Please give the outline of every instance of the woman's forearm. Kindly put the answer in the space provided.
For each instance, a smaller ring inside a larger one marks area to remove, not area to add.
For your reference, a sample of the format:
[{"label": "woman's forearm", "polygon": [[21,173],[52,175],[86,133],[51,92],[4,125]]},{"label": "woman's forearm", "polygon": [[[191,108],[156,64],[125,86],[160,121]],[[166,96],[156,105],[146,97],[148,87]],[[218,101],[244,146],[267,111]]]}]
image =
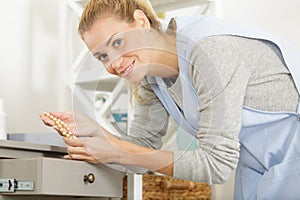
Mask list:
[{"label": "woman's forearm", "polygon": [[161,173],[166,175],[173,176],[173,164],[174,156],[173,152],[164,151],[160,150],[156,150],[143,147],[137,145],[123,140],[119,140],[117,145],[120,149],[118,158],[119,160],[118,162],[122,164],[126,164],[139,166],[154,171]]}]

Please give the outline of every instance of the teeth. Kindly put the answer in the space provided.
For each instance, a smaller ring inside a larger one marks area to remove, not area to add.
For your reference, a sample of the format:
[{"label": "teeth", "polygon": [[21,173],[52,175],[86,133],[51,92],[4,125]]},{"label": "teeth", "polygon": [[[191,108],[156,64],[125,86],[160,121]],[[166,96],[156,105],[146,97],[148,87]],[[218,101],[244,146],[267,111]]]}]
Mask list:
[{"label": "teeth", "polygon": [[130,64],[125,70],[122,75],[123,77],[127,76],[130,70],[132,69],[133,65],[134,64]]}]

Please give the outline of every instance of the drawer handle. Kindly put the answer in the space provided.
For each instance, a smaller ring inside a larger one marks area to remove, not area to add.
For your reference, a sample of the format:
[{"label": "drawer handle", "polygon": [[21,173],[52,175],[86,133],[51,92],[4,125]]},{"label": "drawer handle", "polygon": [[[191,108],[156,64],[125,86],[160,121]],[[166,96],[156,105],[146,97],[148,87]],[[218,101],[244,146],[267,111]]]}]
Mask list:
[{"label": "drawer handle", "polygon": [[89,175],[84,175],[84,178],[83,179],[85,183],[89,182],[87,183],[93,183],[95,180],[95,175],[92,173],[87,174]]}]

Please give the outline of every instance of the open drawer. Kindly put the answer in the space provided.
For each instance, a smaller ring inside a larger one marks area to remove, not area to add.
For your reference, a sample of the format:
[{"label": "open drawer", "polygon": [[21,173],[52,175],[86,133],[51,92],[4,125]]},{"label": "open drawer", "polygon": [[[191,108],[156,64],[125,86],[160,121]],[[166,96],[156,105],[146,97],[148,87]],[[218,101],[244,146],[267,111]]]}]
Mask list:
[{"label": "open drawer", "polygon": [[[119,198],[122,197],[122,180],[125,174],[108,167],[108,166],[100,164],[94,165],[81,161],[77,161],[54,158],[38,157],[39,158],[5,159],[0,160],[0,179],[3,181],[0,184],[0,190],[2,195],[44,195],[67,196],[90,197],[115,197]],[[5,186],[7,189],[7,184],[5,180],[13,181],[10,180],[16,180],[18,185],[18,189],[14,190],[13,186],[9,187],[10,191],[5,191]]]}]

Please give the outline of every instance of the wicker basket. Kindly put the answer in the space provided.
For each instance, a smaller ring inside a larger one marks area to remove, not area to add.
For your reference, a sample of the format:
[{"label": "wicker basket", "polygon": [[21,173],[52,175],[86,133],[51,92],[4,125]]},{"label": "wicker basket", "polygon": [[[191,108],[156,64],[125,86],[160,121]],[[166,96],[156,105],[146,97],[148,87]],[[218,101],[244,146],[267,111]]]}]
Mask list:
[{"label": "wicker basket", "polygon": [[[143,200],[209,200],[211,195],[210,186],[206,183],[195,182],[183,180],[178,180],[171,177],[153,174],[143,174]],[[125,175],[123,182],[123,196],[122,200],[127,200],[127,178]]]}]

